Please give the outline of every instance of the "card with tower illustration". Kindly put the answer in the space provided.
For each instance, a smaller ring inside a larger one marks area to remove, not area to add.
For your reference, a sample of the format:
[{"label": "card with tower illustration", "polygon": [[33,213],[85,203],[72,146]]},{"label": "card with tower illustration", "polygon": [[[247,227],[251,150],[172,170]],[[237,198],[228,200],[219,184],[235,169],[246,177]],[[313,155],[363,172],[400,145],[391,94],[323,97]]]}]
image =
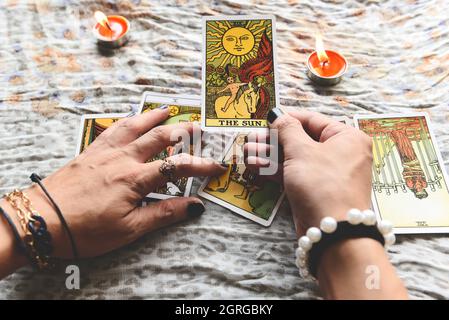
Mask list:
[{"label": "card with tower illustration", "polygon": [[438,149],[428,116],[424,113],[380,115],[370,116],[355,116],[354,121],[356,126],[365,133],[372,137],[373,141],[372,195],[373,207],[377,211],[379,219],[387,219],[393,223],[395,233],[449,233],[449,196],[448,181],[441,155]]},{"label": "card with tower illustration", "polygon": [[197,194],[203,197],[264,226],[270,226],[284,197],[282,185],[266,176],[259,175],[247,169],[244,163],[244,150],[243,148],[246,134],[239,133],[234,136],[231,142],[226,148],[225,154],[222,161],[229,164],[228,169],[223,175],[206,179],[199,189]]},{"label": "card with tower illustration", "polygon": [[215,16],[203,18],[202,99],[202,129],[206,131],[223,131],[248,132],[256,130],[264,130],[268,127],[267,117],[268,111],[279,105],[277,85],[278,78],[276,71],[276,41],[275,20],[274,16],[234,16],[230,17]]},{"label": "card with tower illustration", "polygon": [[[149,92],[145,92],[142,99],[140,107],[140,113],[147,112],[163,105],[167,105],[169,109],[169,118],[160,125],[183,123],[181,122],[199,122],[201,116],[200,101],[198,97],[186,95],[174,95]],[[178,196],[184,196],[186,197],[190,195],[193,179],[192,177],[183,177],[174,182],[169,182],[164,186],[147,195],[148,198],[159,199],[165,199]],[[177,145],[168,147],[158,155],[149,161],[161,160],[178,153],[184,148],[178,143]],[[193,153],[193,146],[191,145],[188,152]]]}]

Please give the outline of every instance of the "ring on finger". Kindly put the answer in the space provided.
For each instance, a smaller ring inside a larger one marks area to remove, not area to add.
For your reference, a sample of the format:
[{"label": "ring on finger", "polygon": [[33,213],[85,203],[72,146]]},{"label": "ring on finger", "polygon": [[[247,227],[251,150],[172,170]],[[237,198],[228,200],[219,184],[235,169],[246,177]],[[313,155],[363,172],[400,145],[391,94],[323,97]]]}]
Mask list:
[{"label": "ring on finger", "polygon": [[175,182],[175,177],[174,179],[176,169],[176,165],[173,160],[168,159],[164,159],[162,163],[159,168],[159,172],[165,177],[167,178],[169,182]]}]

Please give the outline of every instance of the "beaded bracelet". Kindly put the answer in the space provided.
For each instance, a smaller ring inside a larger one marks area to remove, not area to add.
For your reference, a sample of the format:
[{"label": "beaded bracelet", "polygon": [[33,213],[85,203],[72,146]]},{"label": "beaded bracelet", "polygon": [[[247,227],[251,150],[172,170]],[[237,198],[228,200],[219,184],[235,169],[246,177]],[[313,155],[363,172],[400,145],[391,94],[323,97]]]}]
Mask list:
[{"label": "beaded bracelet", "polygon": [[21,190],[15,190],[5,196],[5,198],[16,212],[21,227],[25,235],[23,241],[27,250],[27,254],[31,260],[33,265],[39,269],[48,269],[53,267],[50,256],[53,250],[51,235],[47,229],[47,226],[43,217],[33,208],[30,200]]},{"label": "beaded bracelet", "polygon": [[299,238],[298,243],[298,247],[295,252],[296,256],[295,264],[299,269],[299,273],[301,277],[306,278],[310,276],[316,278],[318,262],[325,249],[335,243],[346,239],[361,238],[370,238],[379,242],[384,246],[393,245],[396,239],[392,231],[393,227],[389,221],[385,220],[377,223],[375,213],[371,210],[364,210],[363,212],[358,209],[350,209],[347,214],[347,221],[343,221],[337,222],[333,217],[326,217],[321,220],[320,224],[320,228],[312,227],[307,230],[306,235]]}]

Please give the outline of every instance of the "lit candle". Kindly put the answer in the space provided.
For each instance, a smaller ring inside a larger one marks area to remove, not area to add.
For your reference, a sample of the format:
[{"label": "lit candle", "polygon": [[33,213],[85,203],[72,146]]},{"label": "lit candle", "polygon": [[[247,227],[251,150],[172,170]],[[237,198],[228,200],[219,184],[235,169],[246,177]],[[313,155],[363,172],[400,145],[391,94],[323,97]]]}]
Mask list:
[{"label": "lit candle", "polygon": [[128,39],[127,35],[129,31],[130,26],[129,22],[125,17],[121,16],[113,15],[107,16],[103,13],[97,10],[94,15],[97,22],[94,28],[94,33],[97,38],[98,44],[110,48],[116,48],[122,46],[126,43]]},{"label": "lit candle", "polygon": [[307,61],[307,74],[310,79],[320,85],[333,85],[338,83],[347,69],[348,64],[345,58],[340,54],[331,50],[325,50],[321,35],[316,35],[316,50],[309,55]]}]

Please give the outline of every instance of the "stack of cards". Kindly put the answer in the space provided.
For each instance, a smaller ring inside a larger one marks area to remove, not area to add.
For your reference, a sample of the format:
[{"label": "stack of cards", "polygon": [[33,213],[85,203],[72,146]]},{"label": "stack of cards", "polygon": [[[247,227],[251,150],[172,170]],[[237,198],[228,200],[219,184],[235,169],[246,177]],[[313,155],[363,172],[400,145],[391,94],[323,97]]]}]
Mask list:
[{"label": "stack of cards", "polygon": [[[141,102],[140,113],[153,109],[165,104],[170,108],[170,117],[162,124],[201,121],[202,131],[234,132],[234,136],[220,160],[229,164],[228,170],[220,177],[207,178],[198,191],[199,195],[264,226],[270,225],[285,195],[280,184],[253,173],[246,168],[243,159],[243,147],[246,133],[268,129],[267,114],[272,108],[279,106],[276,69],[275,21],[273,16],[256,17],[248,16],[231,17],[208,17],[203,19],[203,48],[202,97],[145,93]],[[387,219],[393,222],[396,233],[436,233],[449,232],[449,191],[443,162],[435,142],[427,115],[422,114],[398,115],[355,116],[354,120],[357,127],[373,138],[374,160],[372,174],[373,209],[377,212],[379,219]],[[84,115],[76,153],[82,152],[103,130],[127,114]],[[171,182],[149,194],[148,198],[161,199],[179,196],[189,196],[193,178],[184,178]],[[169,147],[152,160],[165,158],[179,152],[179,147]],[[335,119],[350,125],[350,118],[340,117]]]}]

